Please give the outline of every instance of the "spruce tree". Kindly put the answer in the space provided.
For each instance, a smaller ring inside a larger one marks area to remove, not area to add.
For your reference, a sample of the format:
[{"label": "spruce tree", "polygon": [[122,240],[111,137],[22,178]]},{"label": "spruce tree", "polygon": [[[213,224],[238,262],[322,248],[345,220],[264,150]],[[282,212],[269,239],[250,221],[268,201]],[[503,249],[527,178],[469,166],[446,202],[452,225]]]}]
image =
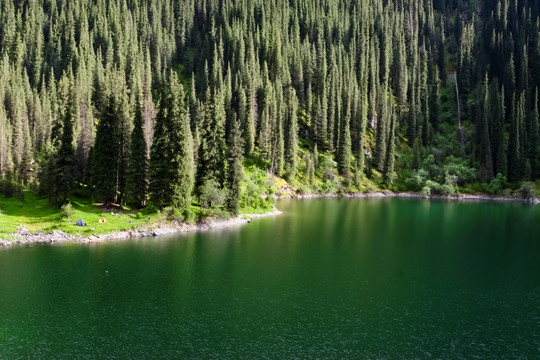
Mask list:
[{"label": "spruce tree", "polygon": [[347,101],[347,105],[344,118],[341,123],[341,127],[338,147],[337,150],[337,157],[338,169],[339,173],[347,177],[349,173],[349,169],[351,158],[351,135],[350,130],[351,108],[350,101]]},{"label": "spruce tree", "polygon": [[441,106],[440,102],[439,81],[438,71],[437,67],[433,66],[430,79],[430,84],[429,107],[429,120],[434,132],[438,132],[441,115]]},{"label": "spruce tree", "polygon": [[114,74],[115,84],[112,90],[116,93],[115,100],[115,114],[118,120],[118,136],[117,140],[118,144],[117,190],[118,196],[118,201],[122,206],[125,204],[129,166],[130,140],[132,132],[131,126],[132,124],[132,112],[129,105],[128,90],[125,81],[124,74],[119,72]]},{"label": "spruce tree", "polygon": [[386,92],[386,87],[385,87],[379,91],[378,105],[380,110],[377,117],[376,140],[376,166],[379,171],[383,171],[385,162],[387,149],[388,125],[387,126],[388,118],[388,102]]},{"label": "spruce tree", "polygon": [[190,127],[189,113],[185,103],[185,94],[182,86],[178,81],[176,73],[171,72],[169,76],[170,92],[169,91],[170,99],[168,113],[167,112],[171,143],[169,149],[169,155],[171,171],[171,205],[182,212],[188,210],[191,203],[191,194],[193,189],[194,179],[193,145]]},{"label": "spruce tree", "polygon": [[200,194],[199,190],[207,181],[211,181],[223,186],[225,179],[226,155],[225,130],[225,121],[226,117],[223,100],[224,101],[222,92],[215,90],[213,95],[209,89],[207,90],[206,101],[204,107],[205,114],[204,121],[201,127],[198,165],[197,170],[197,194]]},{"label": "spruce tree", "polygon": [[397,99],[400,105],[404,106],[406,104],[408,85],[408,74],[406,66],[406,62],[405,39],[401,38],[403,34],[401,26],[396,25],[394,28],[394,36],[396,40],[394,43],[395,47],[394,52],[393,62],[394,66],[393,73],[393,87],[396,91]]},{"label": "spruce tree", "polygon": [[75,186],[77,160],[73,143],[73,123],[77,109],[76,104],[76,96],[74,92],[70,96],[68,107],[64,116],[63,125],[63,130],[60,147],[56,158],[56,162],[54,172],[54,182],[53,180],[50,196],[50,200],[53,202],[61,202],[65,203],[70,192]]},{"label": "spruce tree", "polygon": [[413,88],[411,91],[409,109],[407,115],[407,123],[408,125],[407,130],[408,140],[412,143],[417,136],[417,111],[416,92]]},{"label": "spruce tree", "polygon": [[520,99],[516,101],[514,96],[512,115],[513,114],[510,132],[508,154],[508,176],[510,181],[517,182],[521,180],[525,170],[522,167],[522,158],[523,154],[521,152],[521,135],[522,131],[521,127],[524,108],[524,100],[522,95]]},{"label": "spruce tree", "polygon": [[153,143],[151,149],[151,156],[149,172],[149,192],[151,201],[158,207],[172,206],[182,213],[190,208],[193,185],[194,165],[193,161],[192,138],[190,128],[189,114],[186,104],[184,89],[180,84],[175,72],[170,71],[164,87],[155,129]]},{"label": "spruce tree", "polygon": [[226,203],[227,209],[231,215],[238,215],[239,203],[241,196],[241,183],[243,176],[243,167],[242,163],[243,159],[243,147],[240,127],[240,123],[233,115],[233,124],[231,136],[231,144],[228,150],[227,182],[228,193]]},{"label": "spruce tree", "polygon": [[[359,129],[356,159],[356,169],[357,183],[362,178],[364,173],[366,160],[365,143],[367,129],[369,105],[368,100],[368,74],[363,74],[362,77],[360,93],[357,98],[360,102],[360,109],[356,117],[359,124]],[[367,62],[367,59],[363,60]]]},{"label": "spruce tree", "polygon": [[388,145],[384,164],[383,177],[384,184],[389,188],[391,186],[394,179],[395,151],[395,140],[396,124],[395,115],[393,111],[391,110],[389,115],[390,119],[390,124]]},{"label": "spruce tree", "polygon": [[506,66],[502,75],[503,78],[505,106],[506,113],[505,118],[510,119],[515,115],[512,111],[516,109],[513,106],[513,102],[516,90],[515,68],[514,61],[514,56],[512,52],[510,59],[507,61]]},{"label": "spruce tree", "polygon": [[255,147],[255,125],[257,113],[257,103],[255,93],[255,89],[247,92],[246,102],[244,102],[244,98],[240,94],[240,102],[239,106],[244,106],[246,103],[246,116],[244,117],[243,132],[244,141],[245,147],[245,152],[246,156],[252,155]]},{"label": "spruce tree", "polygon": [[539,135],[539,121],[538,98],[538,89],[536,89],[535,94],[533,108],[529,115],[530,130],[529,131],[529,154],[531,170],[531,178],[535,179],[540,175],[540,170],[538,167],[538,163],[539,149],[538,151],[540,133]]},{"label": "spruce tree", "polygon": [[327,134],[327,107],[325,97],[322,101],[319,97],[315,107],[316,111],[314,112],[315,120],[314,118],[316,133],[316,141],[320,149],[324,149],[326,144]]},{"label": "spruce tree", "polygon": [[505,176],[507,175],[507,158],[506,151],[505,128],[505,122],[504,115],[505,117],[504,102],[504,89],[500,92],[497,79],[493,79],[490,85],[488,102],[489,100],[488,113],[488,118],[490,119],[491,123],[492,134],[491,143],[493,147],[494,169],[494,173],[496,174],[500,173]]},{"label": "spruce tree", "polygon": [[296,95],[294,90],[292,87],[288,89],[287,114],[285,121],[285,146],[284,153],[286,179],[293,182],[296,175],[297,169],[298,145],[298,135],[297,112],[298,107]]},{"label": "spruce tree", "polygon": [[485,154],[485,158],[484,162],[488,177],[490,180],[495,177],[494,170],[492,151],[490,135],[490,129],[488,120],[489,110],[489,97],[488,76],[486,73],[483,88],[484,95],[482,101],[483,105],[481,114],[482,118],[482,127],[481,125],[482,133],[482,138],[481,143],[483,146],[483,153]]},{"label": "spruce tree", "polygon": [[119,149],[118,137],[119,131],[119,122],[118,115],[115,108],[115,94],[110,94],[97,127],[95,142],[91,152],[90,167],[90,180],[96,200],[106,202],[115,202],[117,198],[117,183],[118,177]]},{"label": "spruce tree", "polygon": [[160,102],[153,134],[152,144],[150,152],[150,160],[148,172],[148,177],[149,183],[148,188],[149,198],[153,205],[160,207],[170,206],[172,202],[170,194],[171,190],[170,186],[171,166],[170,152],[168,150],[171,146],[170,127],[168,113],[170,106],[171,96],[169,93],[170,89],[163,85],[162,95]]},{"label": "spruce tree", "polygon": [[272,153],[272,165],[273,173],[281,177],[283,172],[284,166],[284,127],[283,104],[283,96],[280,94],[278,102],[275,105],[275,122],[274,129],[275,127],[274,136],[273,146]]},{"label": "spruce tree", "polygon": [[147,176],[148,161],[147,154],[147,146],[143,128],[144,124],[142,102],[139,94],[136,99],[135,110],[135,114],[132,134],[131,135],[131,144],[128,175],[128,196],[131,202],[134,206],[141,207],[145,206],[147,187],[148,183]]}]

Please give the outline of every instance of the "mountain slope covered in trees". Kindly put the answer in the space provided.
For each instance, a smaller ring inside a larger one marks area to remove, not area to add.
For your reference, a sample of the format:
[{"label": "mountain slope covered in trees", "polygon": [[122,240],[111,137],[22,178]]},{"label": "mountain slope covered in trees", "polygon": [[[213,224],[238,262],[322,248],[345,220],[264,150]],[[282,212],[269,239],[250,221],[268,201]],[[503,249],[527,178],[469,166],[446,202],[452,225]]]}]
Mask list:
[{"label": "mountain slope covered in trees", "polygon": [[285,179],[296,190],[314,192],[357,191],[375,187],[449,194],[464,186],[481,191],[498,192],[507,180],[513,184],[540,178],[538,92],[540,81],[540,4],[532,0],[329,0],[237,0],[5,0],[0,5],[0,176],[4,192],[16,186],[37,189],[54,203],[65,202],[75,190],[101,202],[122,202],[139,208],[149,201],[158,208],[171,206],[183,212],[189,209],[192,196],[201,206],[219,208],[234,213],[261,194],[253,189],[252,179],[244,173],[246,167]]}]

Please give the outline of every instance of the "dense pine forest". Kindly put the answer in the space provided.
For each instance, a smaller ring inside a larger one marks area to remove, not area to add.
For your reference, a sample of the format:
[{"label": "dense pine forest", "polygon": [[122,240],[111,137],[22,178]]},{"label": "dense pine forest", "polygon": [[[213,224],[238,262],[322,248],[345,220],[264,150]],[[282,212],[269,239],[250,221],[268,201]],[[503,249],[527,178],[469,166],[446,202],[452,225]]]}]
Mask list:
[{"label": "dense pine forest", "polygon": [[471,191],[495,193],[540,178],[538,92],[540,85],[540,2],[527,0],[119,0],[4,0],[0,4],[0,166],[1,190],[8,196],[29,188],[48,198],[52,204],[61,204],[76,196],[137,207],[172,207],[183,214],[194,203],[234,214],[240,207],[254,206],[281,183],[281,191],[318,192],[343,192],[376,189],[420,191],[427,195]]}]

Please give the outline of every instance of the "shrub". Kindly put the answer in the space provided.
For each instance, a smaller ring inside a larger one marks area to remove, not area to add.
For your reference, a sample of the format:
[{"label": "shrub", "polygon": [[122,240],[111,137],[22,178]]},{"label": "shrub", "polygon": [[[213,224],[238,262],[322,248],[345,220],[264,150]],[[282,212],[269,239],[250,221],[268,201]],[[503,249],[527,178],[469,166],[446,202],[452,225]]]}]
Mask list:
[{"label": "shrub", "polygon": [[200,204],[203,209],[207,209],[211,208],[218,209],[222,208],[225,202],[227,195],[226,189],[221,188],[217,182],[213,180],[206,180],[200,189]]},{"label": "shrub", "polygon": [[534,183],[532,182],[523,182],[519,190],[519,192],[522,198],[528,201],[532,201],[535,199],[536,195],[536,188]]},{"label": "shrub", "polygon": [[329,157],[324,157],[324,159],[320,165],[322,174],[324,179],[329,180],[334,180],[336,176],[337,163]]},{"label": "shrub", "polygon": [[429,174],[428,173],[427,171],[423,169],[418,169],[420,170],[414,170],[409,178],[406,179],[406,183],[410,186],[412,190],[417,191],[423,189]]},{"label": "shrub", "polygon": [[173,221],[180,222],[184,220],[183,214],[180,212],[178,208],[172,207],[167,207],[163,209],[163,213],[165,214],[168,221]]},{"label": "shrub", "polygon": [[225,220],[230,218],[230,213],[226,211],[221,209],[216,209],[218,210],[213,210],[215,216],[219,219]]},{"label": "shrub", "polygon": [[200,218],[203,219],[214,218],[221,219],[225,220],[230,218],[230,213],[225,210],[216,208],[211,208],[202,211],[201,214]]},{"label": "shrub", "polygon": [[442,172],[441,168],[436,164],[434,155],[430,153],[426,158],[423,163],[423,167],[429,172],[429,176],[432,178],[436,178],[440,176]]},{"label": "shrub", "polygon": [[507,178],[500,173],[498,173],[496,178],[492,179],[490,183],[486,185],[485,184],[484,190],[489,193],[491,194],[495,194],[500,193],[503,188],[506,184]]},{"label": "shrub", "polygon": [[446,178],[452,175],[453,185],[458,185],[462,186],[466,183],[473,181],[476,177],[476,173],[475,169],[471,168],[467,165],[467,161],[464,159],[457,158],[453,156],[449,156],[446,160],[446,164],[444,166],[444,173]]},{"label": "shrub", "polygon": [[427,197],[431,196],[431,188],[429,186],[425,186],[423,187],[421,192],[423,196]]},{"label": "shrub", "polygon": [[451,185],[447,184],[444,184],[439,187],[439,192],[440,194],[445,196],[454,195],[455,193],[455,187]]},{"label": "shrub", "polygon": [[390,186],[393,185],[396,180],[397,180],[398,176],[397,172],[393,171],[388,176],[387,183],[388,187],[392,187]]},{"label": "shrub", "polygon": [[434,194],[432,193],[439,194],[440,192],[440,184],[436,182],[431,180],[427,180],[425,186],[426,187],[430,189],[430,194]]},{"label": "shrub", "polygon": [[265,203],[265,207],[268,208],[273,208],[275,205],[276,201],[274,197],[272,196],[268,196],[264,199]]},{"label": "shrub", "polygon": [[154,203],[150,201],[147,201],[146,206],[140,211],[145,215],[152,214],[158,211],[158,210]]},{"label": "shrub", "polygon": [[60,217],[62,219],[69,219],[73,216],[75,211],[73,207],[70,202],[67,203],[61,206]]},{"label": "shrub", "polygon": [[458,178],[456,175],[452,175],[448,173],[446,173],[445,178],[445,185],[452,186],[450,187],[454,187],[456,186],[458,182]]},{"label": "shrub", "polygon": [[302,184],[298,189],[297,192],[300,194],[311,194],[311,190],[310,186],[306,184]]},{"label": "shrub", "polygon": [[429,188],[429,194],[436,194],[440,195],[447,196],[455,194],[455,186],[453,186],[449,184],[442,184],[442,185],[436,182],[429,180],[426,181],[426,186],[423,188],[422,193],[427,192],[427,188]]},{"label": "shrub", "polygon": [[193,210],[189,209],[187,209],[184,213],[184,218],[185,222],[192,223],[194,222],[196,218],[196,214]]},{"label": "shrub", "polygon": [[250,178],[247,178],[245,183],[242,189],[242,193],[240,203],[240,208],[244,208],[248,207],[257,208],[260,203],[261,197],[265,189],[260,185],[259,185],[254,181]]},{"label": "shrub", "polygon": [[324,183],[322,187],[322,192],[334,194],[338,192],[341,188],[341,183],[340,183],[338,178],[337,177],[332,180],[328,179],[324,182]]}]

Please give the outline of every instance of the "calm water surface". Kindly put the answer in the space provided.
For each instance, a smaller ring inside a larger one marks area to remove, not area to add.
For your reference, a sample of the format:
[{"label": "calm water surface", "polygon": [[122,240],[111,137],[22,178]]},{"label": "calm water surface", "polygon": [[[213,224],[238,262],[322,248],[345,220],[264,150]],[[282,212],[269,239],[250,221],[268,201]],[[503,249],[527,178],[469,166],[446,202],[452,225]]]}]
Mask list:
[{"label": "calm water surface", "polygon": [[0,359],[29,358],[75,359],[118,358],[283,359],[343,358],[364,359],[540,359],[540,207],[498,203],[472,203],[395,199],[315,199],[277,203],[284,214],[226,230],[104,244],[21,247],[0,250]]}]

